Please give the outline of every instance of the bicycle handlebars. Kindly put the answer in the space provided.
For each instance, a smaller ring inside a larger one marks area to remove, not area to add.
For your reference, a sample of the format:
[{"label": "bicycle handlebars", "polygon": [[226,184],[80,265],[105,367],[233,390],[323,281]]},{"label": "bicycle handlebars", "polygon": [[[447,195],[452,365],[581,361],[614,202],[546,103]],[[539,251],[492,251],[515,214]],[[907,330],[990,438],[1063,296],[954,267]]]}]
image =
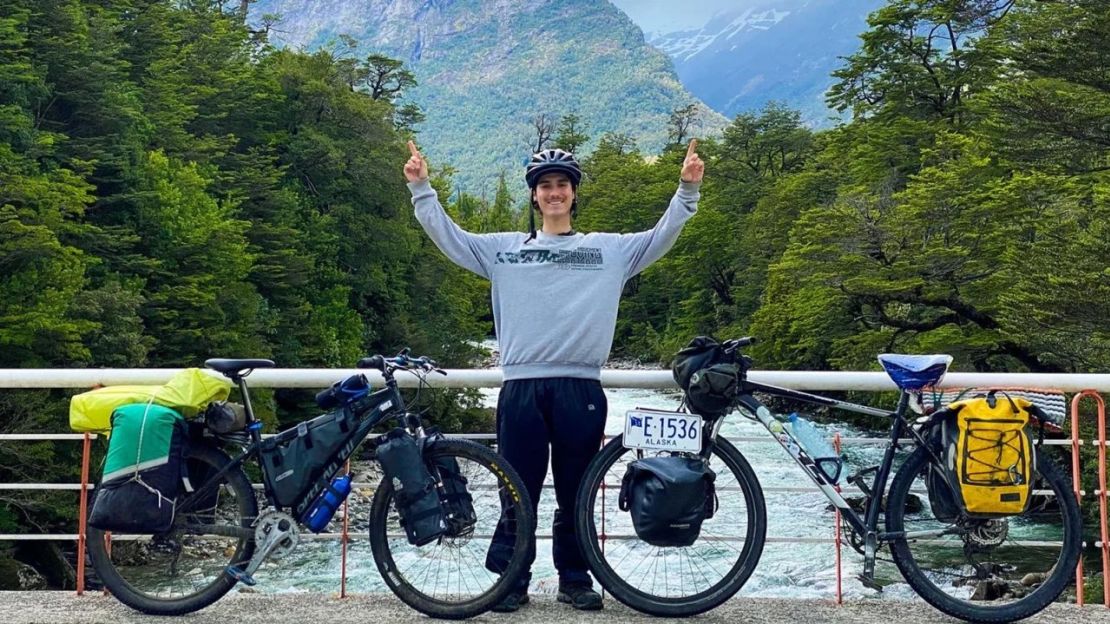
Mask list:
[{"label": "bicycle handlebars", "polygon": [[413,357],[409,355],[409,350],[406,348],[396,356],[390,357],[375,355],[360,359],[355,367],[362,369],[375,369],[380,371],[384,374],[388,374],[395,370],[421,370],[427,372],[437,372],[446,376],[446,372],[439,368],[437,362],[426,356]]}]

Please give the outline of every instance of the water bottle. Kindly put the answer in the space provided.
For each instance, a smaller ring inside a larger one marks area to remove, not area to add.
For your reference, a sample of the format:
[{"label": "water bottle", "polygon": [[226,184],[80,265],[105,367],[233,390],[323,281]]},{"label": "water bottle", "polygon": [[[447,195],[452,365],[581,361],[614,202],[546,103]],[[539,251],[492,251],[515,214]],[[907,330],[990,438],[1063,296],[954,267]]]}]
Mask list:
[{"label": "water bottle", "polygon": [[351,491],[352,474],[338,475],[318,497],[305,514],[303,521],[307,528],[315,533],[320,533],[325,529],[339,507]]},{"label": "water bottle", "polygon": [[792,434],[799,444],[808,454],[818,469],[828,481],[835,484],[839,479],[842,466],[841,459],[833,447],[822,433],[809,421],[797,415],[797,413],[792,413],[787,420]]}]

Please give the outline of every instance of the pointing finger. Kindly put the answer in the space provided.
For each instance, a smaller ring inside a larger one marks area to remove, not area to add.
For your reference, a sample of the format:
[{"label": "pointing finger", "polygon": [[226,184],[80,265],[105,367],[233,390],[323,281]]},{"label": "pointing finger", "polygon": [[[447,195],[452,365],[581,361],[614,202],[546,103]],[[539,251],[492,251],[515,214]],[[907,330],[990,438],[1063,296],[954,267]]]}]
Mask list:
[{"label": "pointing finger", "polygon": [[688,159],[696,153],[697,140],[698,139],[694,138],[689,141],[686,157]]},{"label": "pointing finger", "polygon": [[417,158],[421,158],[420,152],[417,149],[413,141],[409,139],[408,146],[410,150],[412,157]]}]

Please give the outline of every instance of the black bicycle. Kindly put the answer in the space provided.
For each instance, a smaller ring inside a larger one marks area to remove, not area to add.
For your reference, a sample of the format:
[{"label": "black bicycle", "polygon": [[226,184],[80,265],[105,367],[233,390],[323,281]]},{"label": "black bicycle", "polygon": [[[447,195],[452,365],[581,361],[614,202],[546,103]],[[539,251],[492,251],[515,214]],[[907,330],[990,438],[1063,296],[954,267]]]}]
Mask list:
[{"label": "black bicycle", "polygon": [[[1070,481],[1039,443],[1032,448],[1035,456],[1030,501],[1023,513],[986,519],[965,513],[946,514],[927,495],[926,479],[945,470],[945,455],[939,431],[946,409],[915,416],[911,407],[920,409],[923,388],[934,386],[948,369],[949,356],[879,356],[902,392],[896,410],[889,411],[751,381],[745,376],[751,360],[739,352],[753,340],[744,338],[722,343],[723,351],[736,363],[733,405],[746,417],[763,425],[843,515],[847,542],[864,557],[860,582],[874,590],[899,580],[893,568],[875,564],[891,560],[911,588],[935,608],[960,619],[982,622],[1007,622],[1034,615],[1060,596],[1074,574],[1081,548],[1081,519]],[[686,616],[708,611],[732,597],[748,580],[761,556],[766,535],[766,509],[760,484],[744,455],[719,433],[724,417],[706,418],[688,412],[629,412],[625,435],[611,440],[592,462],[578,495],[576,522],[580,547],[598,581],[618,600],[635,609],[659,616]],[[695,543],[682,546],[656,546],[639,539],[633,521],[617,495],[630,462],[647,456],[702,458],[715,474],[715,513],[704,521]],[[855,512],[839,491],[842,456],[813,457],[787,422],[776,417],[753,393],[891,419],[890,442],[879,465],[858,471],[845,480],[862,490],[864,513]],[[909,451],[886,489],[898,449]],[[681,444],[691,439],[693,451],[656,450]],[[645,438],[640,432],[650,426],[653,432]],[[895,367],[906,375],[890,373]]]},{"label": "black bicycle", "polygon": [[[527,491],[516,472],[497,454],[476,442],[446,438],[424,430],[419,415],[407,410],[393,373],[403,369],[421,378],[438,369],[434,361],[402,354],[392,358],[373,356],[360,360],[357,367],[381,371],[386,387],[371,393],[364,375],[357,375],[317,396],[318,404],[328,391],[348,397],[329,413],[263,440],[251,407],[246,378],[254,369],[272,367],[274,362],[262,359],[210,359],[205,364],[236,382],[241,392],[245,416],[245,430],[215,434],[208,426],[190,442],[185,463],[193,490],[178,499],[174,523],[168,531],[150,536],[110,535],[90,527],[87,541],[92,564],[106,588],[124,604],[148,614],[175,615],[196,611],[215,602],[238,583],[254,584],[256,572],[264,561],[284,558],[298,545],[301,523],[319,532],[324,526],[310,523],[314,503],[328,493],[345,464],[375,426],[393,421],[399,426],[388,434],[369,439],[375,453],[400,437],[418,445],[433,485],[444,504],[465,502],[465,514],[446,514],[436,536],[416,547],[407,533],[420,518],[398,513],[398,499],[406,505],[413,492],[398,492],[398,480],[383,480],[373,494],[369,522],[370,546],[381,576],[392,591],[409,606],[436,618],[461,619],[484,613],[513,590],[522,571],[535,521]],[[497,524],[515,538],[511,555],[490,566],[485,558]],[[244,468],[247,462],[256,463],[262,474],[263,510]],[[330,491],[333,505],[345,493]],[[234,459],[223,448],[236,448]]]}]

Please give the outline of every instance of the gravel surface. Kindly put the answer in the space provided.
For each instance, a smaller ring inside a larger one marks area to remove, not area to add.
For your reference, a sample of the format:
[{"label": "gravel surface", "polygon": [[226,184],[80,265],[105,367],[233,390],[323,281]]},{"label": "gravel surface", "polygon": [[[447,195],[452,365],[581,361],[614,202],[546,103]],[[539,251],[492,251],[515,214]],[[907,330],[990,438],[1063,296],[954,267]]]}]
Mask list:
[{"label": "gravel surface", "polygon": [[[254,594],[231,594],[206,610],[172,619],[142,615],[97,592],[78,597],[71,592],[0,592],[0,622],[7,624],[121,624],[177,621],[183,624],[260,624],[344,622],[399,624],[405,622],[432,622],[428,618],[410,609],[390,595],[357,595],[345,599],[318,593]],[[686,619],[699,624],[717,623],[820,622],[921,624],[957,621],[942,615],[924,603],[869,600],[855,601],[838,606],[829,601],[736,598],[710,613]],[[531,602],[515,614],[488,614],[472,620],[476,622],[545,622],[661,623],[669,620],[641,615],[608,597],[603,612],[577,612],[548,595],[535,595]],[[1027,622],[1050,623],[1110,622],[1110,610],[1098,605],[1055,604]]]}]

